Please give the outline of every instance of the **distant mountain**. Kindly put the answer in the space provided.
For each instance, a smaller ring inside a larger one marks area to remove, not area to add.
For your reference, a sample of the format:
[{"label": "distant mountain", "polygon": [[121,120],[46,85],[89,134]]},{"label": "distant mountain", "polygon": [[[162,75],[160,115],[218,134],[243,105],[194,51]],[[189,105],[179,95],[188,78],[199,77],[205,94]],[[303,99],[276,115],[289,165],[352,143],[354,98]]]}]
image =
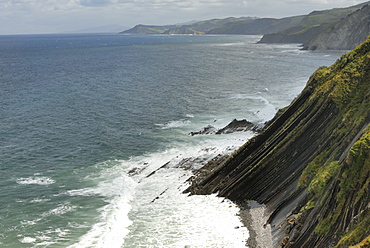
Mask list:
[{"label": "distant mountain", "polygon": [[146,25],[140,24],[119,34],[222,34],[255,35],[264,35],[258,43],[299,43],[304,44],[304,49],[338,49],[351,50],[365,40],[370,33],[370,11],[368,5],[370,1],[345,8],[337,8],[319,11],[314,11],[306,15],[287,17],[279,19],[271,18],[244,17],[238,18],[231,17],[223,19],[215,19],[203,21],[191,22],[184,24],[162,26]]},{"label": "distant mountain", "polygon": [[319,49],[320,50],[351,50],[363,42],[370,34],[370,5],[365,5],[365,6],[336,23],[332,25],[326,29],[322,31],[312,39],[304,44],[304,49],[313,50]]},{"label": "distant mountain", "polygon": [[132,28],[124,31],[120,32],[120,34],[162,34],[166,31],[173,28],[177,27],[176,25],[160,26],[151,25],[147,25],[139,24]]},{"label": "distant mountain", "polygon": [[119,33],[121,34],[203,34],[210,30],[226,23],[242,20],[253,20],[253,17],[244,17],[238,18],[230,17],[223,19],[215,19],[203,21],[199,21],[197,22],[184,25],[169,25],[165,26],[145,25],[141,24],[129,29]]},{"label": "distant mountain", "polygon": [[[345,8],[337,8],[329,10],[317,11],[313,11],[308,15],[304,17],[298,25],[279,31],[275,33],[265,34],[259,43],[303,43],[307,42],[321,32],[327,29],[352,13],[360,9],[370,2],[366,2],[361,4]],[[361,40],[364,41],[365,39]]]},{"label": "distant mountain", "polygon": [[281,30],[286,29],[298,25],[305,16],[294,16],[292,17],[288,17],[280,19],[270,18],[259,18],[246,20],[242,20],[231,22],[226,23],[210,30],[205,33],[207,34],[232,34],[253,35],[258,34],[262,35],[268,33],[277,32]]}]

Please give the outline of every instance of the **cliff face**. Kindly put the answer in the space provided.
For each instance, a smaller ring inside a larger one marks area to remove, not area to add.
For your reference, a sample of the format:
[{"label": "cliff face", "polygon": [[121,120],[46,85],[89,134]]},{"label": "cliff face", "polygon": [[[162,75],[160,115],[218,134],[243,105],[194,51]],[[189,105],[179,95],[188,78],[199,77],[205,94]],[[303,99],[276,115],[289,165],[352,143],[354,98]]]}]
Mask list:
[{"label": "cliff face", "polygon": [[[369,2],[364,3],[346,8],[330,9],[332,10],[315,11],[304,17],[296,26],[280,31],[276,33],[271,33],[264,35],[260,41],[260,43],[307,43],[319,34],[321,33],[330,32],[332,27],[345,18],[349,15],[358,10]],[[349,50],[354,48],[366,39],[366,35],[362,40],[352,47]],[[325,37],[321,40],[325,43]]]},{"label": "cliff face", "polygon": [[[325,23],[306,28],[302,28],[304,27],[299,28],[295,27],[290,29],[284,30],[280,32],[274,33],[265,34],[258,43],[304,43],[310,40],[329,26],[332,23]],[[293,30],[298,30],[296,31],[291,31]]]},{"label": "cliff face", "polygon": [[370,33],[370,5],[365,5],[364,7],[333,25],[329,28],[324,30],[311,40],[304,45],[305,49],[313,50],[317,49],[321,50],[338,49],[350,50],[353,49],[365,40]]},{"label": "cliff face", "polygon": [[218,192],[220,196],[226,197],[240,204],[248,200],[254,200],[266,205],[269,216],[267,224],[271,224],[274,247],[346,247],[363,242],[370,242],[370,85],[370,38],[351,52],[342,56],[333,66],[320,68],[311,77],[302,93],[286,108],[278,114],[262,133],[249,141],[228,158],[211,162],[199,171],[199,176],[194,179],[188,191],[194,194],[208,194]]},{"label": "cliff face", "polygon": [[141,24],[129,29],[119,33],[121,34],[203,34],[211,29],[216,28],[227,23],[230,23],[240,21],[247,22],[251,22],[256,18],[248,17],[242,17],[238,18],[230,17],[229,18],[219,19],[214,19],[203,21],[196,22],[191,24],[179,25],[167,25],[163,26],[147,25],[143,25]]},{"label": "cliff face", "polygon": [[292,17],[288,17],[280,19],[268,18],[263,18],[252,20],[245,20],[227,23],[220,26],[212,29],[206,32],[206,34],[232,34],[253,35],[257,35],[271,33],[275,32],[295,26],[301,21],[304,16],[296,16]]}]

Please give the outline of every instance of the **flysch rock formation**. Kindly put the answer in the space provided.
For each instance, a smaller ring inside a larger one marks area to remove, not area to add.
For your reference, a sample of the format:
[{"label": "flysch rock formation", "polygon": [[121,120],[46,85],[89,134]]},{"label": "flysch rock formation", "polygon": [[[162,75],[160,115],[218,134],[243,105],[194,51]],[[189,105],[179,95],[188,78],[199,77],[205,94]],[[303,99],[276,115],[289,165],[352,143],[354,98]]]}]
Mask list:
[{"label": "flysch rock formation", "polygon": [[263,127],[263,125],[255,124],[246,120],[246,119],[241,120],[233,119],[228,125],[223,128],[219,129],[211,125],[209,125],[203,128],[199,131],[193,132],[188,133],[192,136],[196,135],[200,135],[219,134],[225,134],[237,132],[241,132],[250,131],[255,132],[257,133],[261,131]]},{"label": "flysch rock formation", "polygon": [[[271,247],[306,247],[369,247],[370,241],[370,65],[370,38],[354,50],[344,55],[332,66],[319,68],[310,78],[302,92],[288,107],[284,108],[260,134],[251,139],[230,156],[212,160],[197,172],[195,177],[191,179],[191,186],[184,192],[194,194],[207,194],[216,193],[237,203],[242,207],[252,200],[266,207],[264,214],[265,222],[259,229],[271,228]],[[258,235],[257,226],[251,232]]]}]

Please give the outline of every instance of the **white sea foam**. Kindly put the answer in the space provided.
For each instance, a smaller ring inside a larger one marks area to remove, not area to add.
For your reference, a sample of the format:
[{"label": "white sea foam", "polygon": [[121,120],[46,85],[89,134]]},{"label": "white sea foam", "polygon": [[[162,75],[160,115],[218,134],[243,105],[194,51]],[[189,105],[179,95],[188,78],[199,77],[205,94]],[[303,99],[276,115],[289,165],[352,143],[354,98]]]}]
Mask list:
[{"label": "white sea foam", "polygon": [[181,184],[190,174],[180,169],[170,169],[166,171],[160,171],[140,184],[133,211],[132,211],[135,221],[127,238],[127,247],[158,247],[183,247],[187,245],[191,247],[245,247],[245,242],[248,237],[248,230],[242,225],[238,216],[238,208],[232,203],[214,195],[208,196],[188,196],[181,193],[184,188]]},{"label": "white sea foam", "polygon": [[185,119],[181,119],[181,120],[170,121],[170,122],[163,124],[155,124],[155,125],[160,127],[162,129],[170,129],[177,128],[189,125],[191,123],[190,121]]},{"label": "white sea foam", "polygon": [[64,204],[63,204],[42,214],[43,217],[52,216],[50,215],[55,215],[59,216],[65,214],[74,210],[75,208],[76,210],[76,206],[73,206],[68,203]]},{"label": "white sea foam", "polygon": [[35,198],[31,200],[30,203],[38,203],[50,201],[52,199],[45,199],[39,198]]},{"label": "white sea foam", "polygon": [[29,243],[27,244],[32,243],[36,242],[36,238],[28,237],[24,237],[19,240],[21,243],[26,243],[24,244]]},{"label": "white sea foam", "polygon": [[221,47],[225,46],[229,47],[227,46],[241,46],[245,45],[245,42],[233,42],[235,43],[231,43],[215,44],[211,45],[213,46],[217,46]]},{"label": "white sea foam", "polygon": [[34,247],[48,247],[51,245],[56,244],[58,239],[61,239],[65,237],[70,234],[71,230],[67,229],[55,228],[57,229],[48,229],[38,233],[35,237],[36,238],[31,238],[35,241],[31,243],[35,243]]},{"label": "white sea foam", "polygon": [[38,220],[25,220],[20,222],[22,223],[21,224],[24,226],[31,226],[36,224]]},{"label": "white sea foam", "polygon": [[[252,112],[252,113],[255,118],[256,119],[262,122],[266,121],[272,118],[276,113],[278,109],[278,108],[271,103],[271,102],[261,95],[261,92],[257,92],[256,94],[242,94],[244,93],[236,94],[231,96],[230,99],[243,100],[249,100],[252,102],[247,104],[249,104],[249,110],[254,112]],[[253,101],[255,101],[259,102],[259,104],[255,104],[255,108],[253,105]],[[267,87],[264,91],[266,92],[268,91]]]},{"label": "white sea foam", "polygon": [[49,185],[55,183],[55,180],[52,179],[48,177],[40,176],[33,176],[35,177],[20,178],[16,179],[16,181],[18,184],[27,185],[35,184],[38,185]]},{"label": "white sea foam", "polygon": [[234,204],[215,195],[205,196],[188,196],[182,193],[187,186],[184,182],[192,175],[191,170],[183,170],[188,160],[191,169],[196,169],[201,167],[211,158],[219,154],[229,154],[251,137],[245,133],[220,136],[215,136],[215,139],[208,139],[195,145],[179,146],[173,147],[165,151],[151,154],[141,157],[133,158],[129,161],[123,161],[132,167],[145,165],[145,169],[140,174],[133,177],[141,182],[137,185],[135,197],[132,202],[133,208],[130,213],[133,223],[129,228],[130,232],[125,239],[125,248],[144,247],[183,247],[187,246],[194,247],[245,247],[245,242],[248,237],[248,230],[243,227],[237,214],[239,210]]},{"label": "white sea foam", "polygon": [[[70,246],[70,248],[99,247],[106,248],[123,247],[178,247],[178,245],[195,245],[195,240],[199,240],[200,247],[212,247],[205,244],[219,245],[231,244],[235,247],[242,246],[249,232],[244,228],[235,229],[236,226],[242,226],[236,214],[238,210],[232,203],[213,196],[199,196],[189,197],[181,192],[187,187],[184,183],[192,174],[191,170],[178,169],[178,164],[189,165],[193,169],[199,168],[216,155],[230,153],[242,144],[251,136],[246,133],[220,136],[209,137],[203,140],[201,136],[195,144],[174,145],[166,150],[148,154],[121,161],[111,168],[101,163],[102,170],[96,179],[99,183],[94,187],[68,191],[67,194],[73,196],[89,196],[98,195],[103,196],[107,204],[99,210],[100,214],[99,220],[95,223],[85,235],[81,236],[78,242]],[[128,172],[138,167],[137,173],[130,177],[126,176]],[[157,172],[149,176],[153,171]]]},{"label": "white sea foam", "polygon": [[136,183],[130,178],[118,172],[112,168],[102,173],[117,177],[115,178],[99,183],[97,187],[78,190],[69,191],[68,194],[73,195],[90,195],[95,194],[104,196],[107,203],[107,205],[99,209],[100,213],[99,221],[91,227],[90,231],[81,237],[78,243],[70,246],[70,248],[97,247],[118,248],[122,246],[124,238],[127,235],[128,231],[127,227],[131,224],[128,214],[131,208],[130,201],[131,201],[135,191],[135,187]]}]

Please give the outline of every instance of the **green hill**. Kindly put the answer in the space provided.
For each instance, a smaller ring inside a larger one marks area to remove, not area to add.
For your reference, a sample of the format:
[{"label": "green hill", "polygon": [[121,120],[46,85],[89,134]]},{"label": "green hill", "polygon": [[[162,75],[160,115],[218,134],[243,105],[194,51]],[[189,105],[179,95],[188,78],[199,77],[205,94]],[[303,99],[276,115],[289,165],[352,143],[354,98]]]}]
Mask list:
[{"label": "green hill", "polygon": [[227,23],[242,20],[248,21],[254,19],[250,17],[243,17],[239,18],[229,17],[230,18],[219,19],[215,19],[204,21],[200,21],[195,23],[184,25],[169,25],[165,26],[143,25],[141,24],[129,29],[122,32],[119,34],[203,34],[209,30],[224,24]]},{"label": "green hill", "polygon": [[360,9],[369,2],[364,3],[346,8],[337,8],[329,10],[318,11],[314,11],[304,17],[298,25],[273,33],[265,34],[259,43],[303,43],[307,42],[324,30],[338,22],[342,19],[345,18],[350,14]]},{"label": "green hill", "polygon": [[293,17],[289,17],[280,19],[268,18],[260,18],[252,20],[243,20],[225,23],[224,25],[221,25],[206,32],[208,34],[240,34],[247,35],[264,34],[268,33],[275,32],[288,28],[298,25],[305,16],[295,16]]},{"label": "green hill", "polygon": [[258,43],[307,43],[320,33],[328,30],[333,27],[343,19],[347,17],[351,14],[357,11],[370,2],[366,2],[345,8],[337,8],[328,10],[314,11],[307,15],[295,16],[278,19],[272,18],[258,18],[246,17],[236,18],[232,17],[221,19],[215,19],[196,22],[191,24],[181,25],[168,25],[164,26],[146,25],[140,24],[119,34],[224,34],[247,35],[264,35]]},{"label": "green hill", "polygon": [[370,34],[370,5],[365,5],[365,6],[332,25],[322,31],[303,45],[303,49],[316,50],[316,49],[323,50],[349,50],[353,49],[364,41]]},{"label": "green hill", "polygon": [[139,24],[132,28],[124,31],[119,33],[122,34],[161,34],[165,32],[165,31],[175,27],[177,26],[171,25],[167,26],[163,26],[147,25]]}]

